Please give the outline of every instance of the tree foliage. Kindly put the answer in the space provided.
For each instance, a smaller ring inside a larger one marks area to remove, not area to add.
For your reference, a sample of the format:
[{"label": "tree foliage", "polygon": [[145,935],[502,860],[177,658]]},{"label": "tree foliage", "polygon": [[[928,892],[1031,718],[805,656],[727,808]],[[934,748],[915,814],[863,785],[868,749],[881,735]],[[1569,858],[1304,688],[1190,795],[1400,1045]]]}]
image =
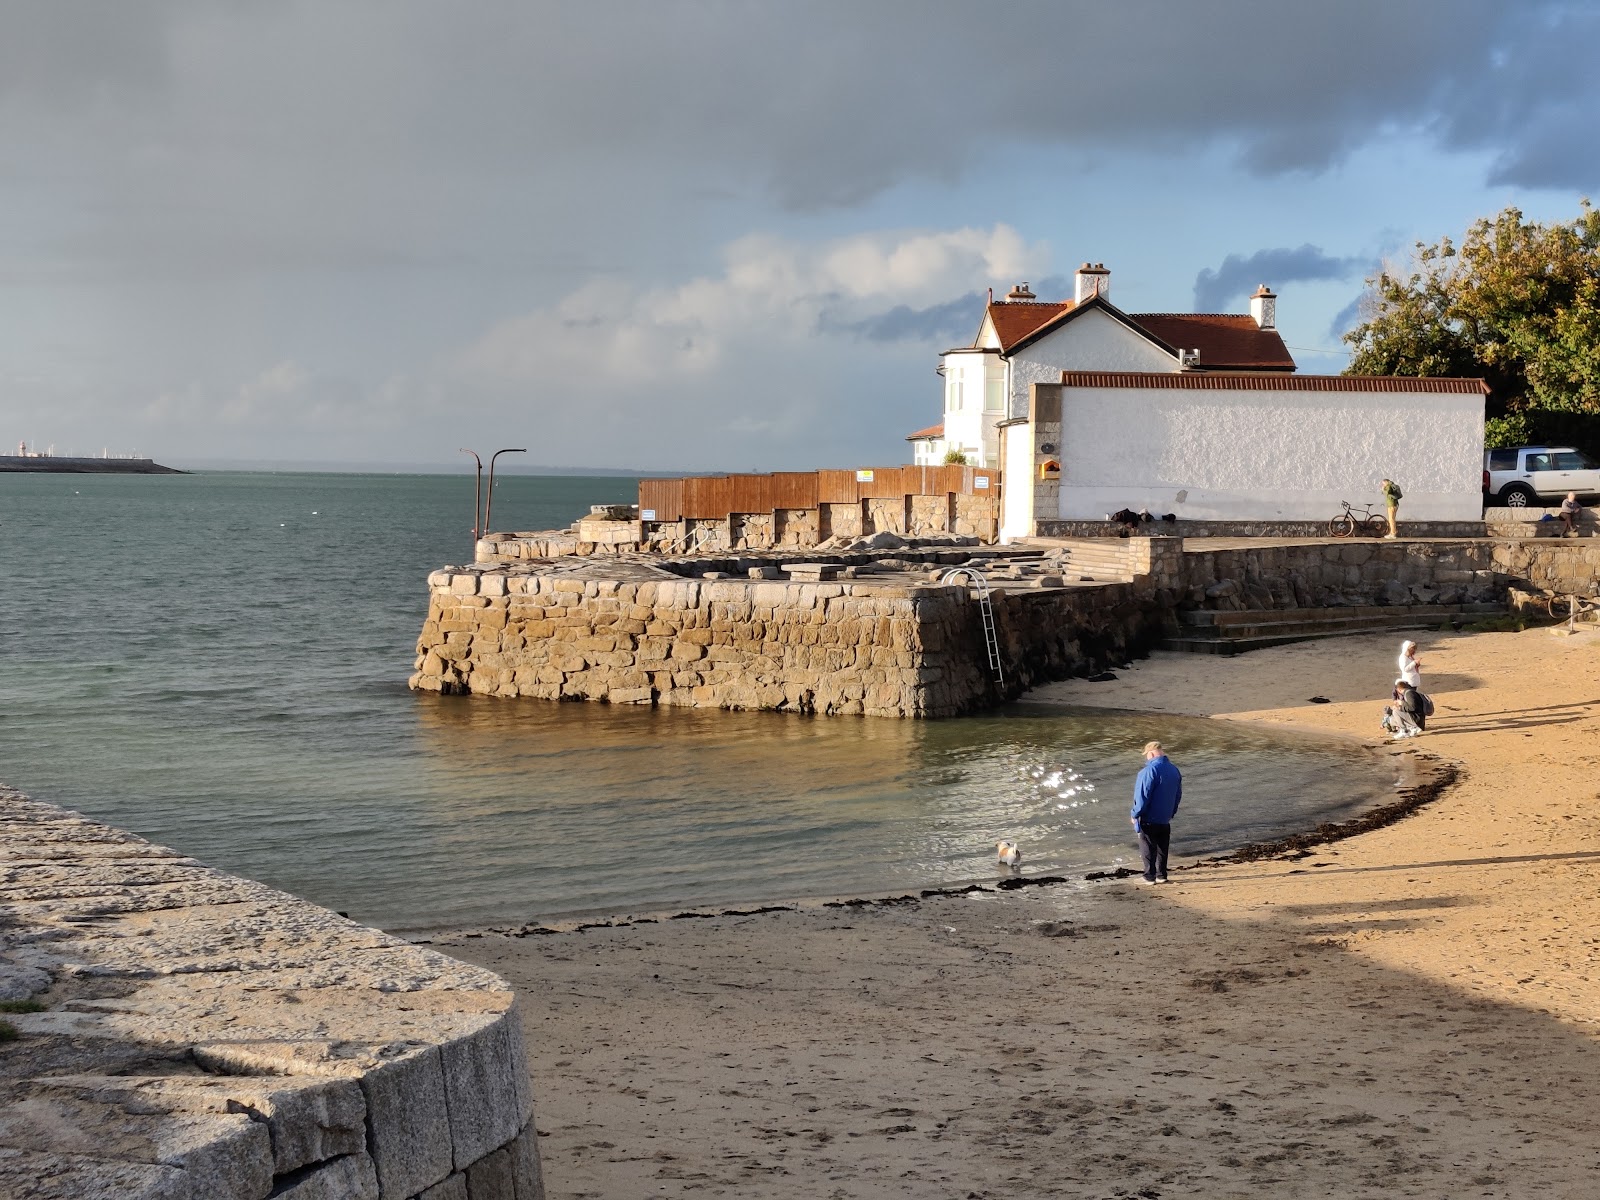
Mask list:
[{"label": "tree foliage", "polygon": [[1408,275],[1384,271],[1367,281],[1362,323],[1344,337],[1354,349],[1347,373],[1483,377],[1489,384],[1490,440],[1523,439],[1553,428],[1600,430],[1600,215],[1585,198],[1579,217],[1566,223],[1527,222],[1515,207],[1474,223],[1458,245],[1448,237],[1433,245],[1417,244]]}]

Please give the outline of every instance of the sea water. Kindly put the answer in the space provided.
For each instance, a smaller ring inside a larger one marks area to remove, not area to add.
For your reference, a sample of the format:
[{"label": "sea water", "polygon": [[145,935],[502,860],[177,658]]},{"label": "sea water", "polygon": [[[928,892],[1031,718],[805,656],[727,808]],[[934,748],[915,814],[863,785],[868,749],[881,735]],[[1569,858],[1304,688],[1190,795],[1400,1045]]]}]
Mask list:
[{"label": "sea water", "polygon": [[[996,876],[994,842],[1019,842],[1026,872],[1081,872],[1137,859],[1126,809],[1144,741],[1160,737],[1186,776],[1175,854],[1209,853],[1352,813],[1391,786],[1380,765],[1350,745],[1212,721],[1018,705],[983,717],[924,722],[448,697],[406,690],[432,569],[471,560],[472,476],[207,473],[183,476],[0,475],[0,781],[389,929],[528,922],[564,914],[636,912],[833,895],[881,895]],[[622,477],[499,477],[493,525],[521,529],[564,527],[594,503],[630,502],[636,482]]]}]

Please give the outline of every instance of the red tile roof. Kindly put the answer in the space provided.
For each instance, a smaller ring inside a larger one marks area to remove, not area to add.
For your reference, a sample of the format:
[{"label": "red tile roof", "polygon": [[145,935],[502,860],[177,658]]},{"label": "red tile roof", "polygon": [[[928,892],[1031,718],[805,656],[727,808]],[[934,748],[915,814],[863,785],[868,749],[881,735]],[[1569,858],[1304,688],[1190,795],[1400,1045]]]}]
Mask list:
[{"label": "red tile roof", "polygon": [[1008,353],[1014,345],[1074,306],[1074,301],[1056,303],[1036,302],[993,302],[988,307],[988,315],[994,325],[1003,353]]},{"label": "red tile roof", "polygon": [[1341,376],[1176,371],[1170,373],[1063,371],[1061,379],[1062,385],[1076,387],[1167,389],[1354,392],[1407,393],[1489,394],[1489,387],[1482,379],[1449,377]]},{"label": "red tile roof", "polygon": [[930,440],[944,437],[944,426],[942,422],[940,424],[917,431],[907,436],[905,440]]},{"label": "red tile roof", "polygon": [[[1104,307],[1171,351],[1200,349],[1199,370],[1249,370],[1294,371],[1297,366],[1276,329],[1261,330],[1249,314],[1124,314],[1102,298]],[[992,302],[987,311],[999,338],[1002,353],[1008,354],[1080,306],[1071,301],[1056,303],[1032,302]]]},{"label": "red tile roof", "polygon": [[1197,367],[1202,370],[1258,370],[1293,371],[1297,366],[1276,329],[1261,329],[1251,315],[1147,313],[1130,315],[1136,323],[1160,340],[1178,349],[1200,349]]}]

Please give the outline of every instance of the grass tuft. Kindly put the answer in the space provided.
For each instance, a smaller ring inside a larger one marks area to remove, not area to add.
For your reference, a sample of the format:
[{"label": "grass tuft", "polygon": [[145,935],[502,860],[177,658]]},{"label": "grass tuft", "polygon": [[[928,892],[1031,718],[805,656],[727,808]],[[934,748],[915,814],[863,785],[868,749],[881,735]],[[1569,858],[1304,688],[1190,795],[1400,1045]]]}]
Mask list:
[{"label": "grass tuft", "polygon": [[15,1041],[21,1036],[16,1027],[8,1022],[0,1021],[0,1043]]},{"label": "grass tuft", "polygon": [[0,1012],[9,1013],[30,1013],[46,1011],[48,1006],[32,999],[0,1001]]}]

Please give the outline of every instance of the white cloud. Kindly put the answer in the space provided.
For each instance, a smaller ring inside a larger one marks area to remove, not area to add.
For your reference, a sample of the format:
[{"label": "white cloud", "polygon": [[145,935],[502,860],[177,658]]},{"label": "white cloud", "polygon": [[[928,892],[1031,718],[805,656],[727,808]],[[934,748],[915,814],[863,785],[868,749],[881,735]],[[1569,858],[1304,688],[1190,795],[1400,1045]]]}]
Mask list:
[{"label": "white cloud", "polygon": [[[863,235],[813,245],[761,235],[742,238],[725,248],[723,273],[668,287],[637,287],[617,279],[587,284],[551,306],[498,322],[458,356],[458,368],[476,380],[526,383],[577,376],[623,384],[707,375],[726,368],[733,347],[762,346],[794,356],[825,335],[820,317],[826,312],[834,317],[830,329],[904,305],[925,306],[990,285],[1042,274],[1048,266],[1048,247],[1027,243],[1016,231],[1001,223],[989,229]],[[778,370],[794,367],[793,357]]]}]

